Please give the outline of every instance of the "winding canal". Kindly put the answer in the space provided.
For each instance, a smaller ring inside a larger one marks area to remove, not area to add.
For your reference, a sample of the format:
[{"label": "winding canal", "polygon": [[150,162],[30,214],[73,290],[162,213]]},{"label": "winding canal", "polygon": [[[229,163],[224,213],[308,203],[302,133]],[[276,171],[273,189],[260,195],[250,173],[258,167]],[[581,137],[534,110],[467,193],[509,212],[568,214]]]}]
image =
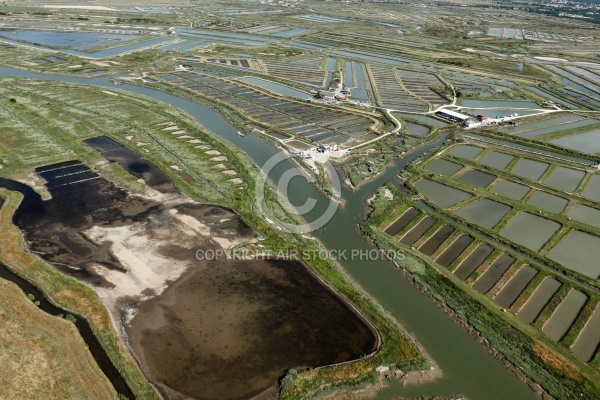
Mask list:
[{"label": "winding canal", "polygon": [[[402,387],[394,381],[390,387],[378,393],[376,398],[382,400],[402,396],[409,397],[460,394],[474,400],[534,399],[538,398],[528,387],[505,368],[464,330],[417,289],[387,261],[379,260],[367,262],[347,259],[339,262],[354,280],[405,327],[423,346],[443,372],[443,378],[427,383]],[[342,251],[363,250],[372,250],[356,227],[366,216],[365,202],[377,188],[394,178],[398,171],[422,153],[442,143],[442,138],[398,161],[375,179],[352,191],[346,187],[342,188],[343,205],[325,227],[311,234],[318,239],[330,250]],[[277,153],[277,149],[255,136],[238,137],[236,128],[230,124],[218,113],[206,107],[160,91],[129,85],[120,85],[119,89],[130,91],[149,96],[184,110],[196,118],[201,125],[235,145],[248,154],[258,166],[264,165],[268,159]],[[307,216],[309,220],[321,214],[327,207],[329,201],[302,178],[296,177],[289,180],[288,195],[293,204],[301,205],[309,198],[316,200],[316,208]],[[114,87],[112,83],[103,78],[86,79],[38,74],[0,67],[0,76],[20,76],[29,78]],[[280,163],[269,172],[270,178],[277,183],[284,172],[294,167],[288,161]]]}]

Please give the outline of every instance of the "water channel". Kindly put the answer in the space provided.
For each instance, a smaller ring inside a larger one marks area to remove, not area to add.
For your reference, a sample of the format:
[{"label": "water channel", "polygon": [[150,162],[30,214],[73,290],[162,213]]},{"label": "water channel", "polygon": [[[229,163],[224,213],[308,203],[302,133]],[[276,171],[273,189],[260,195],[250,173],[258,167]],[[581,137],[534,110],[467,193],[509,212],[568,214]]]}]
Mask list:
[{"label": "water channel", "polygon": [[[463,329],[427,298],[387,261],[372,261],[348,260],[340,262],[342,266],[354,280],[393,316],[419,341],[443,372],[443,378],[426,384],[402,387],[396,382],[392,382],[390,387],[378,393],[376,399],[381,400],[402,396],[408,397],[461,394],[473,400],[534,399],[539,398],[532,392],[479,344]],[[363,185],[356,192],[344,187],[342,193],[344,204],[325,227],[313,233],[329,250],[372,250],[371,245],[365,241],[356,226],[366,215],[365,201],[379,187],[394,178],[400,169],[430,148],[442,144],[442,139],[399,160],[375,179]],[[122,85],[118,88],[149,96],[190,113],[205,127],[246,152],[258,166],[263,164],[278,151],[270,145],[255,136],[238,137],[236,128],[217,113],[206,107],[156,90],[128,85]],[[293,204],[303,204],[308,197],[316,200],[315,210],[307,215],[308,220],[323,213],[329,203],[311,185],[301,178],[295,177],[290,180],[287,193]],[[0,67],[0,76],[16,75],[29,78],[98,85],[114,87],[112,83],[103,78],[85,79],[37,74]],[[283,161],[270,171],[269,176],[276,182],[293,165]]]}]

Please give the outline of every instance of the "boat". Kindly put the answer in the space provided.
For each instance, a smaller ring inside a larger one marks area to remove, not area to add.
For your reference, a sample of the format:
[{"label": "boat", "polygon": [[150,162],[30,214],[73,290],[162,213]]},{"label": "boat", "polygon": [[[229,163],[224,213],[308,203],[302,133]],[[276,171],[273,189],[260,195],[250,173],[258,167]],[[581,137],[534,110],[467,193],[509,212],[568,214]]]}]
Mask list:
[{"label": "boat", "polygon": [[240,131],[239,132],[238,130],[237,135],[241,137],[245,137],[246,135],[246,134]]}]

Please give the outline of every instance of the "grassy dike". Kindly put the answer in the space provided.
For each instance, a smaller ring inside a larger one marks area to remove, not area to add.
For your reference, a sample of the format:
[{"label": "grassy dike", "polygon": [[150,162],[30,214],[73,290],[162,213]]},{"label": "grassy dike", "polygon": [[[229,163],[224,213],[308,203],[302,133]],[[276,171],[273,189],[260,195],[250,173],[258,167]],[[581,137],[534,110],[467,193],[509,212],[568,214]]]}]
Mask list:
[{"label": "grassy dike", "polygon": [[498,352],[528,377],[541,386],[551,395],[558,399],[595,398],[600,397],[600,389],[597,383],[589,379],[585,379],[581,372],[561,357],[556,355],[545,344],[541,335],[528,335],[511,319],[509,314],[491,308],[466,292],[455,282],[448,271],[435,265],[430,259],[425,260],[416,253],[396,242],[391,242],[387,236],[376,228],[389,217],[400,204],[408,204],[410,199],[400,194],[391,184],[386,187],[394,193],[394,201],[385,200],[381,191],[372,204],[373,210],[368,220],[361,225],[363,232],[381,249],[387,251],[404,250],[405,259],[398,264],[411,275],[415,282],[441,304],[452,310],[454,315],[476,331],[489,342],[491,348]]},{"label": "grassy dike", "polygon": [[[113,121],[123,122],[124,130],[98,130],[135,151],[169,175],[180,191],[195,200],[231,207],[265,239],[261,243],[272,252],[294,250],[300,253],[306,251],[317,254],[320,245],[298,233],[285,233],[267,222],[256,203],[256,179],[259,170],[249,157],[218,136],[203,129],[188,114],[164,109],[164,105],[140,95],[121,96],[120,99],[133,104],[143,104],[146,110],[167,115],[169,119],[226,156],[244,181],[244,190],[228,190],[207,164],[187,158],[184,148],[165,140],[147,126],[151,121],[139,120],[130,123],[123,115],[110,116]],[[405,331],[384,310],[348,281],[339,267],[323,260],[308,260],[308,266],[312,271],[352,305],[377,330],[381,342],[378,350],[374,354],[354,362],[297,372],[291,370],[281,382],[281,399],[301,399],[378,381],[379,375],[374,369],[381,365],[393,365],[405,371],[429,368],[429,363]],[[21,201],[21,195],[3,190],[0,195],[8,200],[0,213],[0,222],[3,234],[0,238],[0,258],[16,272],[38,286],[57,305],[88,320],[96,336],[115,365],[139,399],[156,399],[157,395],[117,336],[110,316],[93,290],[71,278],[59,273],[28,252],[21,233],[12,223],[12,216]],[[62,129],[39,130],[47,137],[59,138],[71,155],[54,154],[52,162],[76,156],[90,164],[98,161],[98,154],[83,146],[80,140],[91,135],[69,138]],[[119,166],[97,167],[97,172],[119,185],[138,193],[145,191],[138,182]],[[282,221],[297,222],[297,217],[279,199],[273,185],[268,184],[264,187],[266,207]],[[146,153],[131,143],[123,140],[123,135],[132,131],[145,140],[151,139],[153,151]],[[23,176],[34,167],[20,164],[14,159],[10,167],[2,171],[4,176]],[[183,162],[184,171],[180,172],[169,168],[176,161]],[[99,122],[110,117],[96,110],[94,116]],[[20,108],[30,119],[36,116]],[[217,190],[207,190],[213,184]],[[74,90],[78,85],[67,85]]]},{"label": "grassy dike", "polygon": [[22,194],[0,189],[0,196],[6,200],[0,211],[0,258],[14,272],[36,285],[46,296],[49,300],[64,309],[86,319],[89,323],[92,330],[136,397],[142,399],[158,399],[158,395],[147,381],[141,371],[117,336],[110,315],[94,291],[85,285],[66,276],[47,266],[38,258],[29,253],[25,247],[25,243],[20,231],[12,223],[12,217],[22,200]]}]

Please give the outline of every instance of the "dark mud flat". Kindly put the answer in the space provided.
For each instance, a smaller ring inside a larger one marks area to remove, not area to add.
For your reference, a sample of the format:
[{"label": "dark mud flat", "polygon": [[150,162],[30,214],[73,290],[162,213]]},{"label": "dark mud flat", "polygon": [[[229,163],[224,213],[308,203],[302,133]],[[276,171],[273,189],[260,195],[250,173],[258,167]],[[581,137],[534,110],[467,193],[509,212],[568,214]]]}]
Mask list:
[{"label": "dark mud flat", "polygon": [[[41,197],[31,188],[18,182],[0,178],[0,187],[21,192],[24,196],[23,202],[15,213],[13,221],[24,233],[31,250],[41,255],[55,267],[63,272],[96,285],[104,285],[103,279],[89,269],[91,264],[101,265],[106,268],[124,270],[123,266],[111,253],[109,248],[92,243],[82,232],[95,225],[110,226],[126,225],[144,220],[164,209],[159,203],[132,196],[112,183],[102,178],[79,160],[72,160],[36,168],[36,173],[47,181],[46,186],[52,198],[48,201],[42,201]],[[86,143],[102,152],[107,159],[118,162],[126,169],[143,180],[150,186],[164,193],[175,193],[176,189],[168,176],[133,152],[109,138],[102,136],[86,140]]]},{"label": "dark mud flat", "polygon": [[157,299],[143,303],[127,330],[134,351],[163,394],[172,399],[193,398],[211,400],[248,399],[261,394],[266,397],[274,392],[277,380],[289,368],[315,367],[359,358],[375,350],[376,337],[369,327],[334,293],[329,290],[299,262],[283,260],[231,260],[204,264],[198,263],[196,268],[173,284]]},{"label": "dark mud flat", "polygon": [[89,241],[81,232],[95,225],[127,224],[147,217],[149,213],[159,208],[159,204],[137,197],[130,197],[128,193],[106,180],[90,173],[88,168],[66,176],[61,176],[58,171],[72,169],[66,162],[48,167],[37,173],[46,177],[48,181],[46,186],[53,199],[44,202],[40,195],[27,185],[0,177],[0,187],[23,193],[23,201],[16,211],[13,220],[23,233],[30,249],[41,256],[62,272],[97,285],[104,285],[102,279],[86,269],[90,263],[99,264],[107,268],[124,270],[123,266],[116,260],[107,247],[99,246]]}]

